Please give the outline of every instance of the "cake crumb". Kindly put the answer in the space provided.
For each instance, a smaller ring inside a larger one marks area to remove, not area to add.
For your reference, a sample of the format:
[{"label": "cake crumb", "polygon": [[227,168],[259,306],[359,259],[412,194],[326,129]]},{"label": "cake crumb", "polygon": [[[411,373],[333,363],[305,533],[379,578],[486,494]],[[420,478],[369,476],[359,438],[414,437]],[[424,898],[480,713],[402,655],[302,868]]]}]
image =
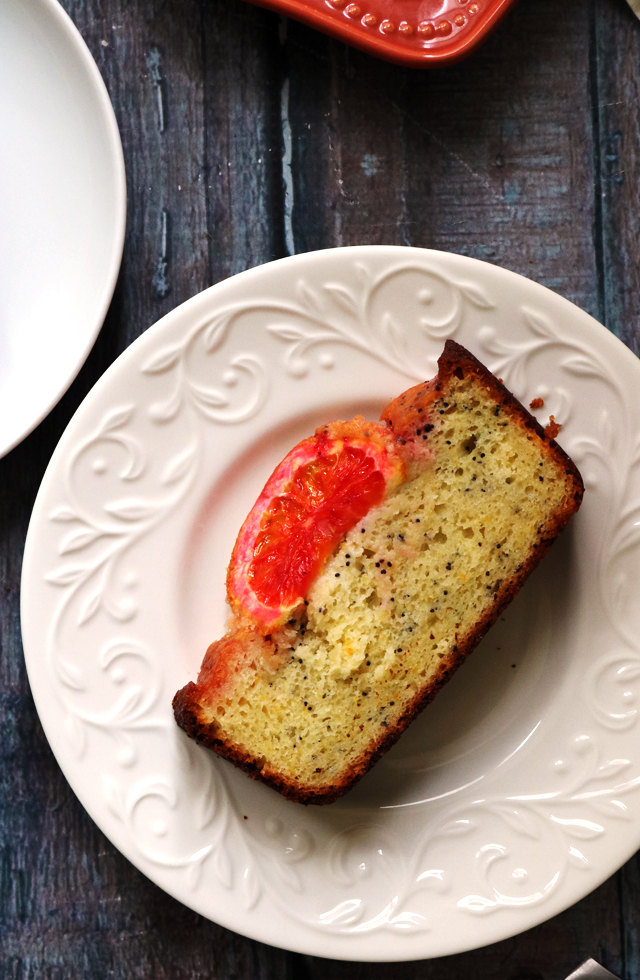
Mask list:
[{"label": "cake crumb", "polygon": [[549,423],[545,427],[544,431],[545,435],[548,439],[555,439],[559,433],[562,427],[562,424],[556,422],[554,416],[550,414]]},{"label": "cake crumb", "polygon": [[540,397],[535,397],[537,398],[532,399],[529,406],[532,411],[543,408],[544,406],[544,399]]}]

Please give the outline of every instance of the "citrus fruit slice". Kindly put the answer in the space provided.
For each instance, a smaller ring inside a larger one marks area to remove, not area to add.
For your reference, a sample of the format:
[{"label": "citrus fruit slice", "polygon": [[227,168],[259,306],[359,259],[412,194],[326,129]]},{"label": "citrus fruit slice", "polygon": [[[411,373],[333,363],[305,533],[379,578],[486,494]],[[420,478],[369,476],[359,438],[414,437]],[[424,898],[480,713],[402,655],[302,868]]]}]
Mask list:
[{"label": "citrus fruit slice", "polygon": [[375,506],[382,502],[389,489],[405,479],[405,465],[396,439],[383,424],[366,422],[361,416],[347,422],[337,422],[323,427],[292,450],[274,471],[240,531],[232,556],[227,577],[227,598],[235,614],[249,618],[264,635],[284,624],[301,604],[310,585],[345,534]]}]

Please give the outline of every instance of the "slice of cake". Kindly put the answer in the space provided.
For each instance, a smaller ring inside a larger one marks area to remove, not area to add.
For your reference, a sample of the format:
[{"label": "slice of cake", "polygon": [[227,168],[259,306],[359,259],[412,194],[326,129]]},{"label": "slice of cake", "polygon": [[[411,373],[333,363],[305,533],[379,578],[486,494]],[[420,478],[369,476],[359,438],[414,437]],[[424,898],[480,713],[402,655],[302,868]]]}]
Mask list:
[{"label": "slice of cake", "polygon": [[471,652],[518,590],[580,505],[584,486],[575,465],[536,420],[476,358],[455,342],[447,340],[436,379],[404,392],[383,411],[381,423],[367,423],[360,418],[323,427],[293,450],[274,472],[240,532],[229,567],[227,589],[233,618],[226,635],[208,648],[198,679],[178,692],[173,700],[176,721],[190,735],[290,798],[301,803],[330,803],[347,791],[386,751]]}]

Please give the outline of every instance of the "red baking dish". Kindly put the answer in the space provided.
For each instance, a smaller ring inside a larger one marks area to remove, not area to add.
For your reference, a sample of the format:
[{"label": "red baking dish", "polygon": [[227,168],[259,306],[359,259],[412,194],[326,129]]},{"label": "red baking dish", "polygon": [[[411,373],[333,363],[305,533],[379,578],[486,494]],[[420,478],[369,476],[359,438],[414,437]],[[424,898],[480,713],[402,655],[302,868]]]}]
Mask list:
[{"label": "red baking dish", "polygon": [[464,57],[484,39],[516,0],[250,0],[259,5],[289,16],[379,57],[412,67],[434,67],[454,62]]}]

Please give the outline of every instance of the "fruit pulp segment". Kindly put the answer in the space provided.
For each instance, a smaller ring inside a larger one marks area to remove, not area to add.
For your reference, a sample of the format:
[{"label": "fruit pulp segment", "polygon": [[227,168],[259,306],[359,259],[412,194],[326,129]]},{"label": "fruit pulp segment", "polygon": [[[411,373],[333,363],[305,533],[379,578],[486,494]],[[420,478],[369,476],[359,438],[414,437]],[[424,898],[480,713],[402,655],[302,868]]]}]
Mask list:
[{"label": "fruit pulp segment", "polygon": [[271,606],[289,606],[305,595],[308,587],[341,538],[374,506],[380,503],[384,497],[385,481],[374,460],[361,448],[347,446],[340,452],[318,458],[298,469],[286,494],[276,497],[263,516],[254,547],[254,555],[249,570],[249,583],[260,601]]},{"label": "fruit pulp segment", "polygon": [[405,466],[395,438],[384,425],[369,423],[358,417],[348,422],[332,423],[295,447],[275,470],[240,531],[232,556],[227,579],[228,600],[235,614],[251,621],[265,634],[286,622],[292,610],[301,604],[308,588],[344,535],[375,506],[382,502],[388,489],[405,478]]}]

